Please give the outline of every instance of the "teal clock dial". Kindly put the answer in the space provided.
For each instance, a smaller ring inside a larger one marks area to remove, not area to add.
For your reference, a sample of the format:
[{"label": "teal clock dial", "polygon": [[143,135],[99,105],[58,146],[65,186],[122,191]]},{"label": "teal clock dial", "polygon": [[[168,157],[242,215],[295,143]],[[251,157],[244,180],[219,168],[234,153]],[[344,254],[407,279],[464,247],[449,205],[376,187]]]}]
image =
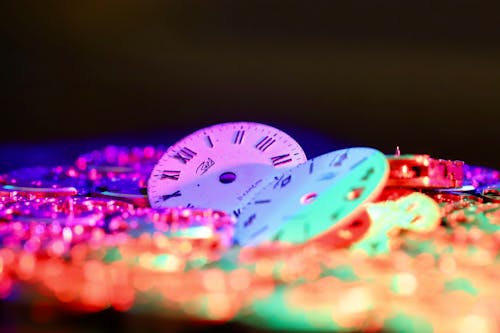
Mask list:
[{"label": "teal clock dial", "polygon": [[243,209],[238,219],[235,234],[235,242],[240,245],[256,245],[262,242],[274,240],[296,244],[300,244],[322,237],[335,229],[343,226],[354,217],[364,212],[363,204],[375,199],[383,188],[387,180],[389,168],[385,155],[373,148],[351,148],[331,152],[309,160],[304,163],[284,171],[272,177],[248,203]]}]

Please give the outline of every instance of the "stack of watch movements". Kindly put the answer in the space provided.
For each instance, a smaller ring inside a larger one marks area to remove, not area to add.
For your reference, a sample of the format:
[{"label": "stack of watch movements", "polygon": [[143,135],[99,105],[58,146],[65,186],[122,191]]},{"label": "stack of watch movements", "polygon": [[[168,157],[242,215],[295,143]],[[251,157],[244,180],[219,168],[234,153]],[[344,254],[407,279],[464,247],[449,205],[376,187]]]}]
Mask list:
[{"label": "stack of watch movements", "polygon": [[355,147],[338,150],[308,159],[298,142],[284,132],[267,125],[248,122],[216,124],[199,130],[168,147],[108,147],[81,155],[73,165],[45,167],[29,166],[0,176],[0,297],[16,303],[43,296],[57,306],[85,311],[98,311],[111,307],[119,311],[215,322],[238,321],[246,325],[283,330],[320,331],[408,331],[409,324],[416,331],[466,331],[495,332],[500,326],[500,292],[496,286],[499,275],[498,252],[500,248],[500,174],[497,170],[421,155],[386,155],[373,148]]}]

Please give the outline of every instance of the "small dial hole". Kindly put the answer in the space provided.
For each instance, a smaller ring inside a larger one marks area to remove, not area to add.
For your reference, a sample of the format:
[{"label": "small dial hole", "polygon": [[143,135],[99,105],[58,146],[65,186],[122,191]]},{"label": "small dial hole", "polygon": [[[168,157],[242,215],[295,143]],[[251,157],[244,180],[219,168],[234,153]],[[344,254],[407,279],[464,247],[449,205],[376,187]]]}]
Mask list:
[{"label": "small dial hole", "polygon": [[236,179],[236,174],[232,172],[225,172],[221,174],[219,178],[219,181],[224,184],[228,184],[234,182]]}]

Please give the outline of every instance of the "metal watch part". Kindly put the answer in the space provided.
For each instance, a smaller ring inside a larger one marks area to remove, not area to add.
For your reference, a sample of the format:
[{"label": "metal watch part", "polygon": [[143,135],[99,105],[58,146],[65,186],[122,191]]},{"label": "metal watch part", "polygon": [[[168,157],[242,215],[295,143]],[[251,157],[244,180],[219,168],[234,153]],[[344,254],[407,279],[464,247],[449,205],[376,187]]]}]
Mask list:
[{"label": "metal watch part", "polygon": [[476,190],[476,194],[486,202],[499,203],[500,203],[500,181],[499,183],[493,184],[488,185],[480,187]]},{"label": "metal watch part", "polygon": [[463,170],[464,162],[431,158],[429,155],[390,155],[388,157],[390,168],[390,173],[387,185],[392,186],[419,188],[460,188],[463,182],[464,174]]},{"label": "metal watch part", "polygon": [[78,190],[73,187],[30,187],[10,185],[4,185],[0,187],[0,192],[7,192],[12,194],[12,197],[17,196],[28,199],[33,199],[39,197],[55,197],[74,196],[78,194]]},{"label": "metal watch part", "polygon": [[72,166],[67,166],[47,167],[38,166],[23,168],[11,171],[5,177],[5,184],[3,187],[4,190],[10,190],[25,193],[33,193],[41,196],[45,195],[48,196],[83,195],[89,194],[91,185],[91,181],[85,173]]},{"label": "metal watch part", "polygon": [[366,209],[372,222],[369,229],[360,240],[355,243],[351,248],[362,250],[370,255],[376,255],[390,252],[391,248],[391,235],[393,235],[401,230],[406,230],[419,233],[428,233],[434,231],[440,223],[441,219],[440,208],[436,201],[424,194],[418,192],[414,192],[395,200],[391,200],[368,204]]},{"label": "metal watch part", "polygon": [[275,169],[293,167],[307,160],[304,152],[298,143],[287,134],[271,126],[250,122],[234,122],[218,124],[201,129],[187,136],[168,148],[166,152],[152,171],[148,183],[148,197],[152,208],[160,208],[178,206],[219,209],[231,212],[236,207],[240,205],[244,198],[255,192],[264,178],[272,173]]},{"label": "metal watch part", "polygon": [[493,169],[491,168],[473,165],[465,164],[463,169],[464,171],[464,183],[472,186],[476,188],[495,184],[500,182],[500,170]]},{"label": "metal watch part", "polygon": [[149,206],[149,202],[147,198],[147,193],[146,182],[140,174],[132,174],[132,176],[119,178],[118,177],[112,178],[105,178],[98,180],[92,190],[92,196],[111,198],[128,202],[129,202],[139,207],[145,207]]},{"label": "metal watch part", "polygon": [[351,223],[353,228],[361,222],[356,220],[366,211],[362,204],[376,199],[385,185],[389,170],[387,160],[381,152],[370,148],[350,148],[327,153],[288,170],[273,178],[262,190],[257,193],[243,210],[237,222],[235,233],[235,242],[240,245],[254,245],[267,241],[278,241],[296,244],[301,244],[311,240],[324,241],[332,241],[338,239],[337,232],[347,232],[346,237],[352,237],[348,230]]},{"label": "metal watch part", "polygon": [[89,171],[94,170],[103,175],[115,175],[139,172],[148,175],[165,151],[165,147],[161,146],[157,147],[152,146],[136,147],[129,147],[109,145],[99,150],[95,150],[81,155],[76,159],[75,164],[78,169],[84,171]]}]

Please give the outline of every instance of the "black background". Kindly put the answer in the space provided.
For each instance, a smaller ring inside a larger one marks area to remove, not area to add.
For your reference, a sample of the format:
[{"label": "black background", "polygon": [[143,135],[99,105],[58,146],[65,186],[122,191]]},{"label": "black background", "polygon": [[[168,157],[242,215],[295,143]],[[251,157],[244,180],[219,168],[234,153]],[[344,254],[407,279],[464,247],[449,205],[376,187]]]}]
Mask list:
[{"label": "black background", "polygon": [[[2,89],[1,95],[0,167],[2,171],[30,163],[67,161],[80,153],[109,144],[123,143],[130,144],[162,143],[167,145],[200,127],[227,121],[253,121],[266,123],[285,130],[303,144],[309,157],[332,150],[336,144],[370,146],[392,154],[397,144],[404,153],[428,153],[436,157],[464,160],[469,163],[500,168],[498,131],[500,122],[500,7],[496,1],[299,1],[161,1],[93,0],[88,1],[4,1],[0,6],[2,14],[0,48]],[[115,314],[96,314],[94,321],[70,323],[60,319],[62,330],[101,332],[109,328],[134,331],[133,327],[126,327],[124,316]],[[15,325],[24,322],[28,331],[37,325],[15,317],[11,307],[2,309],[3,317]]]},{"label": "black background", "polygon": [[[14,1],[3,4],[2,70],[5,83],[0,142],[4,145],[17,143],[22,151],[26,144],[71,142],[73,151],[81,153],[86,141],[96,139],[112,144],[120,138],[153,138],[167,145],[198,128],[215,123],[238,120],[263,122],[288,131],[294,136],[314,135],[355,145],[371,146],[392,154],[397,144],[404,153],[428,153],[436,157],[464,160],[469,163],[500,167],[498,155],[500,112],[500,12],[498,2],[458,1],[350,1],[343,3],[331,1],[306,2],[270,1],[239,2],[227,1],[156,1],[97,0],[84,2],[64,1]],[[327,144],[320,152],[331,150]],[[306,144],[314,147],[314,139]]]}]

